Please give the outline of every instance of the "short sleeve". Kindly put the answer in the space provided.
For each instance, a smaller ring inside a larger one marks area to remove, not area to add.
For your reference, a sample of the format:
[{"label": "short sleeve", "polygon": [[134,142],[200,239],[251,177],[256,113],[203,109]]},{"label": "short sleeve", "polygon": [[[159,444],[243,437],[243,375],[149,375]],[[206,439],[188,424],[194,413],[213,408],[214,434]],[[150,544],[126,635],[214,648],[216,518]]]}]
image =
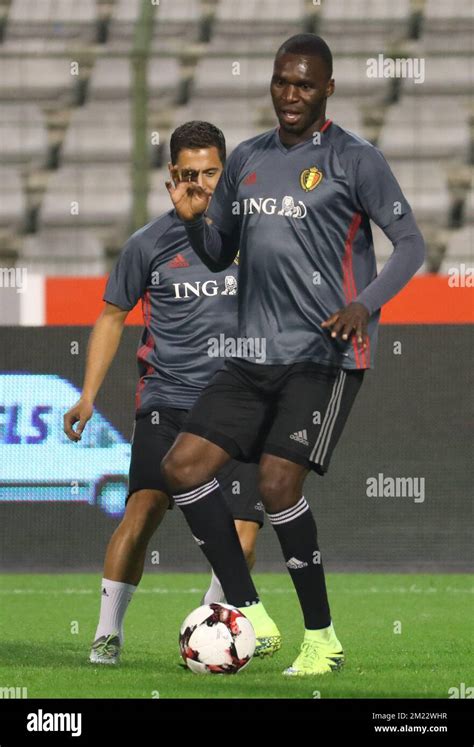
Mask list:
[{"label": "short sleeve", "polygon": [[404,195],[384,156],[379,149],[372,146],[363,149],[359,156],[355,172],[355,189],[356,199],[363,211],[382,229],[397,220],[402,216],[411,211],[411,207]]},{"label": "short sleeve", "polygon": [[110,274],[104,294],[103,300],[112,304],[124,310],[132,310],[146,290],[149,276],[149,266],[140,243],[135,236],[131,236],[124,246],[115,265]]},{"label": "short sleeve", "polygon": [[238,212],[236,209],[238,180],[240,169],[240,161],[239,148],[236,148],[227,160],[219,181],[211,199],[209,207],[206,213],[218,230],[227,235],[231,235],[236,228],[239,220]]}]

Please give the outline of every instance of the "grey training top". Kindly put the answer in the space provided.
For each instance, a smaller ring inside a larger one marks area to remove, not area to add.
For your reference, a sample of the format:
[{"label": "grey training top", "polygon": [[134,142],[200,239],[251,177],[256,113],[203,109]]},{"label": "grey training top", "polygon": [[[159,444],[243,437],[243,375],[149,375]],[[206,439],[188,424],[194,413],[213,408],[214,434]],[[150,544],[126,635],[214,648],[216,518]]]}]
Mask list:
[{"label": "grey training top", "polygon": [[[353,369],[373,368],[381,303],[399,291],[423,262],[424,243],[411,213],[411,209],[382,153],[367,141],[327,120],[318,136],[288,148],[281,143],[278,127],[246,141],[235,149],[228,160],[207,212],[211,225],[200,219],[184,224],[193,247],[212,270],[222,270],[232,259],[239,246],[239,337],[247,341],[247,349],[236,356],[268,364],[286,364],[302,361],[313,361]],[[320,328],[321,322],[352,301],[364,302],[370,313],[368,328],[369,344],[365,351],[352,335],[351,341],[332,340],[329,329]],[[394,242],[394,260],[378,278],[370,222],[371,218]],[[259,358],[253,357],[253,350],[259,350]]]},{"label": "grey training top", "polygon": [[159,406],[189,409],[211,377],[223,364],[224,358],[233,354],[233,344],[237,330],[237,259],[227,271],[213,274],[194,253],[189,243],[184,225],[172,210],[134,233],[126,243],[109,277],[103,299],[125,310],[131,310],[141,298],[145,326],[137,352],[139,379],[136,395],[137,413],[148,412]]}]

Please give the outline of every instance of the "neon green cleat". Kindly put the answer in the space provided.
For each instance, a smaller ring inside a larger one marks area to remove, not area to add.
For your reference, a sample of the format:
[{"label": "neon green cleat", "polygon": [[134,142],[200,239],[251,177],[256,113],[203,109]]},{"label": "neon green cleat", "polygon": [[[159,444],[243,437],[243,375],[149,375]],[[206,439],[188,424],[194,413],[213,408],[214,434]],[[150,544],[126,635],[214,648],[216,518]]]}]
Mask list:
[{"label": "neon green cleat", "polygon": [[331,624],[329,627],[320,631],[306,631],[304,640],[301,646],[301,652],[290,667],[283,671],[283,675],[294,676],[320,675],[339,670],[344,664],[345,658],[343,650]]},{"label": "neon green cleat", "polygon": [[267,635],[260,634],[256,635],[256,646],[254,656],[260,657],[271,656],[281,648],[281,635],[275,625],[273,636],[266,634]]},{"label": "neon green cleat", "polygon": [[274,621],[268,615],[262,603],[246,607],[239,608],[242,613],[249,619],[253,626],[256,637],[256,646],[254,656],[258,657],[271,656],[281,648],[281,635],[279,630]]}]

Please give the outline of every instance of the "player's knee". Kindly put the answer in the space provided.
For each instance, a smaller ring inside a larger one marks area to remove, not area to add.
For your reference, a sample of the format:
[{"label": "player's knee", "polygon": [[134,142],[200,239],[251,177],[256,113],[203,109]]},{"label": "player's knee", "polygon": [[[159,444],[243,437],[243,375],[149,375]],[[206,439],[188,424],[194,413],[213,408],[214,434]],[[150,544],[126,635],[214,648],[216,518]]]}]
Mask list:
[{"label": "player's knee", "polygon": [[127,529],[137,537],[137,539],[149,537],[154,532],[165,513],[169,505],[169,497],[160,491],[141,490],[132,494],[128,500],[127,507],[123,521]]},{"label": "player's knee", "polygon": [[189,460],[187,456],[178,450],[171,450],[165,457],[161,463],[161,471],[171,493],[196,485],[196,469],[194,464]]},{"label": "player's knee", "polygon": [[294,481],[284,470],[273,469],[271,470],[261,470],[259,474],[259,491],[262,497],[262,500],[267,511],[272,512],[283,510],[291,506],[294,501],[294,494],[295,490]]}]

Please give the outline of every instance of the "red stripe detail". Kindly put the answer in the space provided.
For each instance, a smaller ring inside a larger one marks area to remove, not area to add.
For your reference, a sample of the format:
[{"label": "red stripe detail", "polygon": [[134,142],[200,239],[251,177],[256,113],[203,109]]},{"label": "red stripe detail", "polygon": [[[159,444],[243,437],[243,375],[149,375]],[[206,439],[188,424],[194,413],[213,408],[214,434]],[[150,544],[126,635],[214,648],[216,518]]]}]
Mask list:
[{"label": "red stripe detail", "polygon": [[[355,213],[352,219],[345,241],[345,249],[342,261],[343,273],[343,286],[346,304],[351,302],[357,297],[357,292],[353,270],[352,253],[352,245],[361,223],[361,214]],[[365,350],[357,341],[354,335],[352,335],[352,344],[357,368],[368,368],[370,359],[370,343]]]},{"label": "red stripe detail", "polygon": [[323,125],[320,131],[321,132],[323,132],[331,125],[332,121],[331,119],[327,119]]},{"label": "red stripe detail", "polygon": [[[145,343],[139,349],[137,353],[137,357],[140,362],[147,363],[148,361],[148,356],[154,346],[154,341],[151,333],[149,329],[151,320],[151,304],[149,291],[146,291],[142,299],[142,309],[145,327],[147,328],[148,334]],[[139,380],[137,386],[135,398],[135,405],[137,410],[140,406],[141,402],[141,394],[145,384],[145,376],[149,375],[152,372],[153,368],[150,364],[148,364],[145,372]]]}]

